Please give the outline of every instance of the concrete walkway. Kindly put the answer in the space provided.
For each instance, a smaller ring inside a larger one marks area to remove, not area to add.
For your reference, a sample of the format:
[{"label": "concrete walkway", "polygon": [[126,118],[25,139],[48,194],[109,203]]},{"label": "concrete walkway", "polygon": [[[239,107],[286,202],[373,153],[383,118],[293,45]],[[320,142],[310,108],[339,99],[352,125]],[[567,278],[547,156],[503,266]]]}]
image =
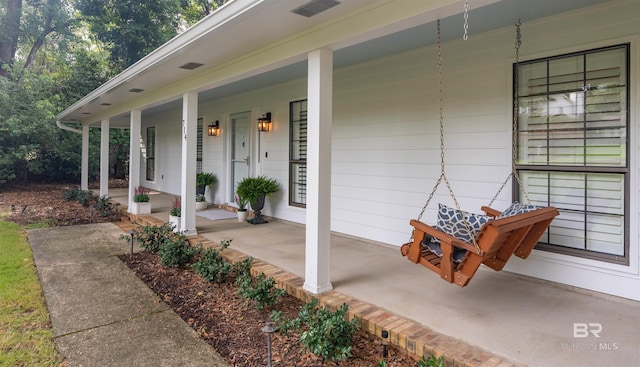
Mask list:
[{"label": "concrete walkway", "polygon": [[115,256],[129,252],[128,242],[118,239],[123,231],[112,223],[28,230],[28,236],[53,326],[55,345],[69,367],[82,366],[191,366],[225,367],[229,365],[161,300],[125,265]]}]

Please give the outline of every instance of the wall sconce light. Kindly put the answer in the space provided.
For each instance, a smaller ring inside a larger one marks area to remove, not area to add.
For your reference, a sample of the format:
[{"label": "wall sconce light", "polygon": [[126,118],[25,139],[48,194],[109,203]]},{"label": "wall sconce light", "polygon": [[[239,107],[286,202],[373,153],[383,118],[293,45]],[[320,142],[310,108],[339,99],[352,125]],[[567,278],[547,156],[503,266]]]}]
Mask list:
[{"label": "wall sconce light", "polygon": [[258,118],[258,130],[261,132],[269,132],[271,127],[271,114],[272,113],[268,112],[267,113],[262,116],[262,117]]},{"label": "wall sconce light", "polygon": [[215,121],[210,123],[208,127],[208,135],[211,136],[218,136],[219,132],[219,121],[217,120]]}]

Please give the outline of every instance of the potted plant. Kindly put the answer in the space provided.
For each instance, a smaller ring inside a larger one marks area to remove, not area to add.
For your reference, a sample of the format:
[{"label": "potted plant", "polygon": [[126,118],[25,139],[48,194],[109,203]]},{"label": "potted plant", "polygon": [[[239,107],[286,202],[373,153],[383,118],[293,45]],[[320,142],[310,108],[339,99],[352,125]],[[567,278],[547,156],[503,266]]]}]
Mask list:
[{"label": "potted plant", "polygon": [[196,205],[195,209],[198,210],[202,210],[207,208],[208,204],[206,201],[205,195],[203,194],[196,194]]},{"label": "potted plant", "polygon": [[151,207],[150,203],[149,190],[141,186],[139,186],[134,189],[134,195],[133,200],[132,207],[130,212],[135,215],[144,214],[151,214]]},{"label": "potted plant", "polygon": [[198,172],[196,175],[196,193],[204,195],[205,193],[206,187],[210,187],[217,183],[217,178],[214,173],[204,172]]},{"label": "potted plant", "polygon": [[270,179],[264,176],[259,176],[257,177],[248,177],[239,182],[236,191],[238,195],[246,200],[250,204],[252,209],[254,212],[254,218],[248,221],[250,222],[248,223],[257,224],[267,223],[267,221],[262,218],[261,211],[264,206],[266,196],[276,192],[279,190],[279,185],[275,179]]},{"label": "potted plant", "polygon": [[169,217],[169,223],[172,228],[174,232],[179,232],[180,228],[181,206],[181,201],[179,197],[175,197],[173,201],[172,202],[172,206],[170,210]]},{"label": "potted plant", "polygon": [[235,200],[238,206],[237,213],[239,222],[243,222],[247,221],[248,213],[246,206],[248,203],[248,201],[239,195],[235,195]]}]

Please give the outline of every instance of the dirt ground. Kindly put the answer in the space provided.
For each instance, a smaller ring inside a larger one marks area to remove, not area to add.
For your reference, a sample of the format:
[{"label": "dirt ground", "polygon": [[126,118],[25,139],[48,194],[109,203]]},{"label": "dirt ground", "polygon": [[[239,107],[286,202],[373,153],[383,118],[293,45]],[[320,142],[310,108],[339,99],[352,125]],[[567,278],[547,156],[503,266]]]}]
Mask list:
[{"label": "dirt ground", "polygon": [[[109,222],[119,220],[114,208],[109,215],[105,216],[77,202],[63,200],[64,193],[70,189],[79,186],[68,184],[37,184],[33,185],[18,185],[0,190],[0,213],[4,220],[14,222],[23,226],[30,225],[59,226],[85,224],[92,223]],[[126,187],[126,183],[118,181],[113,181],[110,187]],[[89,187],[95,196],[99,195],[99,190],[95,184]]]},{"label": "dirt ground", "polygon": [[[146,284],[168,304],[206,341],[211,345],[233,366],[266,366],[267,353],[266,336],[262,331],[270,310],[256,310],[253,304],[237,295],[237,286],[231,282],[216,284],[209,283],[188,268],[178,269],[162,267],[156,254],[145,252],[120,257]],[[68,202],[63,199],[64,193],[75,185],[45,184],[20,186],[0,191],[0,214],[2,219],[23,225],[46,225],[50,226],[71,225],[115,221],[120,219],[113,210],[109,216],[101,216],[95,211],[76,202]],[[338,366],[332,362],[325,363],[307,350],[299,343],[295,334],[288,336],[277,332],[272,335],[273,365],[285,367]],[[354,340],[353,356],[339,366],[366,367],[378,366],[381,359],[381,341],[360,329]],[[416,362],[404,352],[388,346],[387,366],[417,366]],[[292,318],[296,316],[301,303],[297,298],[286,295],[275,308]],[[95,194],[100,191],[94,185],[89,185]],[[121,182],[114,182],[109,186],[126,185]]]}]

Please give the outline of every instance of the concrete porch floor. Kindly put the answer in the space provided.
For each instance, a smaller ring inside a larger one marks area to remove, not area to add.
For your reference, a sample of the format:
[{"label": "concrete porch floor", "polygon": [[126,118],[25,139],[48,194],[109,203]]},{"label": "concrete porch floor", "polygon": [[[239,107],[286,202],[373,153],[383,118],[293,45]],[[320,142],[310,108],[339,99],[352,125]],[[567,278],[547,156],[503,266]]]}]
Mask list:
[{"label": "concrete porch floor", "polygon": [[[483,267],[467,287],[461,288],[444,282],[436,275],[418,265],[414,265],[402,257],[398,248],[334,233],[331,238],[331,282],[336,292],[376,306],[404,319],[410,320],[438,333],[505,359],[492,365],[504,365],[506,361],[519,365],[542,366],[637,366],[640,360],[640,302],[615,297],[505,272],[497,272]],[[239,223],[237,219],[211,220],[196,215],[196,225],[199,236],[214,242],[231,239],[231,248],[303,278],[304,272],[305,231],[303,225],[274,219],[264,226]],[[151,192],[152,216],[164,222],[168,221],[168,214],[174,194]],[[598,323],[603,326],[599,337],[591,336],[584,338],[574,337],[574,323]],[[127,205],[127,189],[110,189],[109,195],[113,200]]]}]

